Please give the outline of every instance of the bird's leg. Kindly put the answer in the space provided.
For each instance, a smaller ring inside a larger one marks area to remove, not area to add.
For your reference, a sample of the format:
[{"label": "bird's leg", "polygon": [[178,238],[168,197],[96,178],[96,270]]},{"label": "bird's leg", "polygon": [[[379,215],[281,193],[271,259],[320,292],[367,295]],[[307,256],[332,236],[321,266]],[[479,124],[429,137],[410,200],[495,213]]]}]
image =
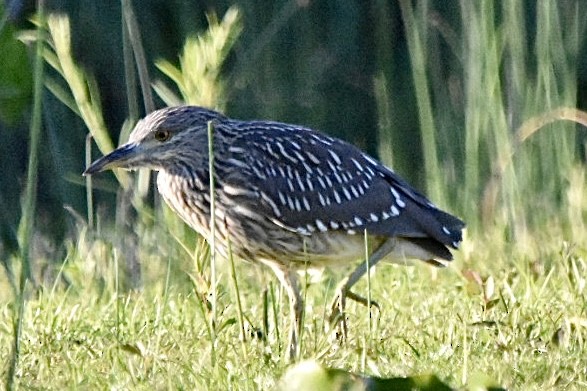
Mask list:
[{"label": "bird's leg", "polygon": [[296,272],[288,269],[276,263],[265,263],[271,268],[286,291],[290,301],[290,329],[288,345],[288,357],[290,361],[295,361],[299,353],[299,340],[302,328],[303,302],[300,291],[298,278]]},{"label": "bird's leg", "polygon": [[374,300],[368,300],[368,299],[353,292],[349,290],[346,294],[347,298],[366,306],[374,307],[380,310],[380,305]]},{"label": "bird's leg", "polygon": [[340,282],[336,289],[334,298],[331,305],[331,314],[329,320],[333,329],[340,324],[341,337],[344,341],[347,336],[347,328],[345,312],[346,302],[347,298],[351,299],[365,305],[375,306],[380,309],[379,304],[373,301],[369,301],[365,298],[350,291],[352,287],[364,274],[368,272],[367,263],[370,269],[394,249],[396,242],[396,238],[389,238],[382,244],[369,256],[368,261],[362,263],[347,277]]}]

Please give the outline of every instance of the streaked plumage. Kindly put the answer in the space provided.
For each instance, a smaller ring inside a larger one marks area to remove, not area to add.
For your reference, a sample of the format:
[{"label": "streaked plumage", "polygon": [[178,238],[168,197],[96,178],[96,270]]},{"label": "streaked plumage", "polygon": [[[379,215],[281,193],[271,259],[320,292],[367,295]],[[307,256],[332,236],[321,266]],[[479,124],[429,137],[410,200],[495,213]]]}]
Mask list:
[{"label": "streaked plumage", "polygon": [[[364,229],[369,235],[369,240],[374,249],[381,248],[370,260],[372,265],[384,256],[401,263],[412,258],[438,263],[453,259],[448,248],[456,248],[462,239],[463,221],[438,209],[391,170],[350,144],[304,127],[268,121],[242,121],[230,119],[219,113],[196,106],[181,106],[154,111],[138,123],[127,144],[93,163],[84,173],[89,174],[115,167],[134,168],[147,167],[159,171],[157,182],[159,191],[174,211],[196,231],[210,241],[210,214],[207,123],[213,120],[216,199],[216,229],[218,250],[225,255],[228,237],[234,253],[244,259],[265,264],[272,268],[286,288],[292,300],[293,320],[290,353],[295,354],[301,319],[301,303],[295,270],[305,267],[305,261],[314,266],[350,264],[364,256]],[[359,267],[347,285],[340,292],[342,305],[350,287],[363,273]]]}]

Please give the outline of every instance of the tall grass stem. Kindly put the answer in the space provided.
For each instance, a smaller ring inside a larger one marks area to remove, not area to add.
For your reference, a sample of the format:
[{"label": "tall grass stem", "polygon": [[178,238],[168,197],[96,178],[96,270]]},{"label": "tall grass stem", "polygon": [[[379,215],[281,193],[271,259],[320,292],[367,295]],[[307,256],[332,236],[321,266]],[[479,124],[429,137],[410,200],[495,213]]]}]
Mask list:
[{"label": "tall grass stem", "polygon": [[[91,175],[87,175],[85,183],[86,183],[86,196],[87,218],[88,226],[93,229],[94,226],[94,217],[93,194],[93,183]],[[91,153],[92,149],[92,137],[91,133],[86,134],[85,151],[85,166],[89,167],[92,161],[92,157]]]},{"label": "tall grass stem", "polygon": [[141,38],[139,26],[130,0],[122,0],[122,5],[125,24],[128,32],[129,40],[132,46],[135,60],[136,62],[143,98],[145,110],[148,113],[154,111],[155,107],[148,70],[146,57]]},{"label": "tall grass stem", "polygon": [[[421,128],[421,135],[425,170],[427,181],[427,192],[429,196],[437,202],[443,204],[446,198],[444,194],[441,190],[440,181],[442,177],[440,171],[440,167],[437,155],[436,132],[432,107],[426,72],[426,64],[424,40],[424,32],[419,27],[412,8],[412,2],[408,0],[399,0],[402,17],[405,26],[406,36],[410,58],[419,116]],[[420,25],[425,25],[425,23],[420,23]]]},{"label": "tall grass stem", "polygon": [[127,0],[121,0],[122,13],[121,17],[122,27],[123,52],[126,93],[127,102],[129,114],[129,118],[133,121],[138,119],[140,114],[138,105],[139,99],[137,93],[136,76],[136,72],[133,55],[133,45],[131,41],[129,32],[130,26],[127,25],[127,19],[124,11],[129,5]]},{"label": "tall grass stem", "polygon": [[368,233],[366,229],[364,231],[364,239],[365,261],[366,272],[367,284],[367,303],[368,319],[367,317],[368,325],[368,333],[369,341],[373,340],[372,339],[372,311],[371,307],[372,303],[371,288],[370,252],[369,250]]},{"label": "tall grass stem", "polygon": [[217,312],[217,281],[216,258],[216,235],[215,212],[216,203],[215,196],[215,181],[214,158],[214,126],[213,121],[209,121],[207,125],[209,164],[208,170],[209,174],[210,198],[210,266],[211,299],[212,311],[211,319],[212,343],[214,345],[216,336],[215,332]]},{"label": "tall grass stem", "polygon": [[27,286],[29,281],[34,282],[31,266],[30,249],[34,227],[37,192],[38,159],[42,122],[42,103],[44,72],[44,62],[43,57],[44,41],[43,37],[45,29],[45,0],[37,0],[37,15],[39,23],[36,30],[37,35],[34,62],[34,84],[32,117],[30,127],[29,156],[27,174],[27,181],[22,208],[22,213],[18,231],[18,240],[20,249],[21,267],[18,300],[18,312],[14,315],[13,326],[13,342],[6,384],[8,390],[13,390],[15,377],[20,354],[20,342],[24,312],[27,298]]},{"label": "tall grass stem", "polygon": [[239,325],[239,334],[243,351],[243,355],[246,355],[246,344],[245,346],[246,339],[245,330],[244,319],[241,300],[239,287],[237,278],[236,273],[235,264],[230,240],[228,240],[228,256],[231,268],[231,278],[235,294],[236,301],[237,307],[237,313]]}]

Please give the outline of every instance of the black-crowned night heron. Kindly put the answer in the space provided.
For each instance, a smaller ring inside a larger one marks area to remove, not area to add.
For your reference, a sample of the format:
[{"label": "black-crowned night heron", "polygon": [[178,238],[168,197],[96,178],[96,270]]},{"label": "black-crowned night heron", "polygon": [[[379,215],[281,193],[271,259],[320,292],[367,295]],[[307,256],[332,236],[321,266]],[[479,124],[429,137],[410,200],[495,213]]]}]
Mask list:
[{"label": "black-crowned night heron", "polygon": [[213,123],[216,248],[225,257],[229,241],[233,253],[243,259],[264,264],[271,268],[286,290],[291,302],[290,356],[296,356],[302,320],[303,305],[296,270],[333,265],[348,265],[364,257],[366,231],[369,245],[374,249],[367,262],[363,262],[339,285],[333,308],[344,315],[345,298],[362,299],[349,290],[368,269],[384,258],[401,263],[409,259],[417,259],[440,265],[453,258],[448,247],[457,248],[462,238],[463,221],[439,209],[391,170],[357,148],[343,141],[301,126],[267,121],[243,121],[230,119],[215,111],[195,106],[180,106],[156,110],[137,123],[128,143],[93,163],[83,174],[87,175],[114,168],[159,170],[157,181],[158,189],[169,206],[191,227],[210,242],[211,231],[209,169],[208,121]]}]

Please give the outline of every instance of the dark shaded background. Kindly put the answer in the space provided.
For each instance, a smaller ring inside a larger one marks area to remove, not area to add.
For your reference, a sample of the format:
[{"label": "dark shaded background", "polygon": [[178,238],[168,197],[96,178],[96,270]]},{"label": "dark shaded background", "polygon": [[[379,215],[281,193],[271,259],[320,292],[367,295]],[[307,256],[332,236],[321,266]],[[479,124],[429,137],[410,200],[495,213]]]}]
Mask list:
[{"label": "dark shaded background", "polygon": [[[419,124],[409,59],[399,5],[396,0],[277,0],[208,1],[188,0],[142,0],[133,2],[149,63],[152,80],[165,78],[153,65],[154,60],[162,58],[175,62],[187,35],[204,31],[207,26],[206,12],[215,12],[221,17],[230,5],[239,5],[244,29],[225,66],[225,76],[229,80],[227,114],[238,119],[261,118],[304,124],[343,138],[376,155],[380,143],[391,143],[395,170],[418,187],[423,188],[424,176],[419,135]],[[49,93],[44,94],[44,126],[39,181],[39,219],[36,227],[59,242],[67,230],[69,216],[62,206],[68,205],[85,216],[85,189],[80,175],[84,167],[84,142],[87,130],[79,118]],[[128,115],[122,52],[121,4],[118,0],[48,0],[49,10],[66,12],[71,18],[74,49],[78,60],[98,80],[108,127],[114,140],[118,140],[119,129]],[[11,117],[0,117],[0,172],[0,229],[6,248],[15,247],[14,234],[20,214],[20,200],[26,172],[28,127],[30,115],[30,80],[21,82],[23,106],[11,108]],[[454,54],[436,34],[428,38],[436,41],[437,54],[432,60],[431,90],[434,105],[457,121],[452,129],[439,128],[440,157],[443,147],[463,137],[463,116],[458,98],[460,64]],[[373,81],[377,74],[385,75],[391,95],[390,110],[392,121],[388,129],[379,128]],[[31,26],[27,21],[34,9],[33,1],[7,1],[9,22],[3,36]],[[458,36],[461,21],[458,2],[428,1],[435,20],[450,26]],[[528,13],[527,26],[528,36],[532,38],[534,1],[524,1]],[[30,75],[29,57],[20,53],[21,73]],[[98,202],[112,205],[114,194],[100,192]],[[575,1],[563,0],[560,7],[575,13]],[[580,86],[585,85],[586,71],[584,61],[580,61]],[[585,107],[585,88],[579,87],[579,107]],[[2,61],[13,61],[3,55]],[[535,44],[528,40],[528,49]]]}]

